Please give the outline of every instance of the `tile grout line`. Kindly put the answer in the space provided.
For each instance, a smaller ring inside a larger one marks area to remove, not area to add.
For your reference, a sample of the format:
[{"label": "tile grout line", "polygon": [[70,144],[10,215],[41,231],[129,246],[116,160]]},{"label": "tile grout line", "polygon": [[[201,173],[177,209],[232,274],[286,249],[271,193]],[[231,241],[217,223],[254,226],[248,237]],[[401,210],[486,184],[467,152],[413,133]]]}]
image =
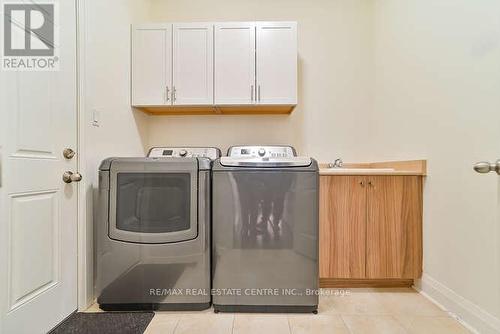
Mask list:
[{"label": "tile grout line", "polygon": [[180,321],[179,317],[176,317],[176,323],[173,330],[172,334],[175,334],[176,331]]},{"label": "tile grout line", "polygon": [[401,321],[399,317],[402,316],[406,316],[404,315],[399,315],[391,314],[391,317],[403,328],[406,333],[410,333],[410,330],[415,320],[415,316],[411,315],[406,315],[409,317],[410,317],[409,325],[408,327]]},{"label": "tile grout line", "polygon": [[350,334],[354,334],[350,328],[347,324],[345,320],[343,315],[341,314],[339,314],[339,316],[341,319],[345,327],[348,331]]}]

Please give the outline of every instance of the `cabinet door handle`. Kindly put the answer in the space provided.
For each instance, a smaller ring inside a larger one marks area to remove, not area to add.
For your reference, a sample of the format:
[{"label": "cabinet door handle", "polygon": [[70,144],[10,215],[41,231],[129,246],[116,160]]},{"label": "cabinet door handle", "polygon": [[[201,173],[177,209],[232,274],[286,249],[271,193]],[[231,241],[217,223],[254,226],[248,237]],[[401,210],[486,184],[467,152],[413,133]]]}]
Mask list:
[{"label": "cabinet door handle", "polygon": [[254,85],[251,85],[251,102],[255,101],[254,100]]},{"label": "cabinet door handle", "polygon": [[168,86],[166,86],[166,100],[167,102],[170,101],[170,97],[169,94],[170,96],[170,91]]},{"label": "cabinet door handle", "polygon": [[373,187],[374,185],[372,181],[369,181],[368,184],[370,187]]},{"label": "cabinet door handle", "polygon": [[365,187],[365,181],[359,181],[359,184],[363,187]]}]

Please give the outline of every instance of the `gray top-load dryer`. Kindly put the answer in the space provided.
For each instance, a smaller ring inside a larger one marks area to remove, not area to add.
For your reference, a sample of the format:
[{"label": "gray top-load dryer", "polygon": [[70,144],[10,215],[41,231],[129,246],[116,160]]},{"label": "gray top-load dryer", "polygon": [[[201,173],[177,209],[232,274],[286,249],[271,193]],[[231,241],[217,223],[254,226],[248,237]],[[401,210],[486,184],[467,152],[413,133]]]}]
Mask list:
[{"label": "gray top-load dryer", "polygon": [[194,310],[208,308],[210,304],[210,245],[211,173],[212,161],[221,155],[217,148],[167,147],[158,147],[150,150],[147,158],[109,158],[103,161],[99,169],[99,211],[95,226],[96,254],[96,290],[97,300],[101,308],[107,310]]},{"label": "gray top-load dryer", "polygon": [[318,300],[318,192],[319,175],[317,161],[308,157],[298,157],[291,146],[236,146],[229,148],[228,157],[223,157],[215,161],[212,173],[213,177],[213,265],[213,303],[215,312],[317,312]]}]

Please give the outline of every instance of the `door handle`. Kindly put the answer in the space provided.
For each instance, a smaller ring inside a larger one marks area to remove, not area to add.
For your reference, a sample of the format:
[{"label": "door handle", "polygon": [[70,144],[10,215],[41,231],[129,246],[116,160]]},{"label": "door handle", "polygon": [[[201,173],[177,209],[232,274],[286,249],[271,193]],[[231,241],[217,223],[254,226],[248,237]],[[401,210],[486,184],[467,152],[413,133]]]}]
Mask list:
[{"label": "door handle", "polygon": [[75,156],[76,152],[70,148],[65,148],[63,151],[63,155],[65,159],[71,159]]},{"label": "door handle", "polygon": [[62,178],[65,183],[80,182],[82,179],[82,175],[79,173],[74,173],[70,171],[65,171],[63,174]]},{"label": "door handle", "polygon": [[483,162],[479,162],[474,165],[473,168],[476,172],[480,173],[484,173],[495,172],[499,175],[500,175],[500,159],[495,162],[496,163]]}]

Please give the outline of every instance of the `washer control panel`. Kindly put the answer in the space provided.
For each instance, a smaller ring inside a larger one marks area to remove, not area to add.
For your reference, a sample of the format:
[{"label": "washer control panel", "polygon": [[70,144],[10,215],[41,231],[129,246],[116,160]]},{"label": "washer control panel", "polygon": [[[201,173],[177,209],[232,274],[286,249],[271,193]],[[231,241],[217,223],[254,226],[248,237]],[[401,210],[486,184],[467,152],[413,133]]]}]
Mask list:
[{"label": "washer control panel", "polygon": [[228,153],[228,157],[251,158],[286,158],[295,157],[296,153],[294,148],[290,146],[234,146],[229,148]]},{"label": "washer control panel", "polygon": [[220,150],[216,148],[210,147],[155,147],[150,149],[148,157],[183,157],[187,158],[206,157],[214,160],[220,157]]}]

